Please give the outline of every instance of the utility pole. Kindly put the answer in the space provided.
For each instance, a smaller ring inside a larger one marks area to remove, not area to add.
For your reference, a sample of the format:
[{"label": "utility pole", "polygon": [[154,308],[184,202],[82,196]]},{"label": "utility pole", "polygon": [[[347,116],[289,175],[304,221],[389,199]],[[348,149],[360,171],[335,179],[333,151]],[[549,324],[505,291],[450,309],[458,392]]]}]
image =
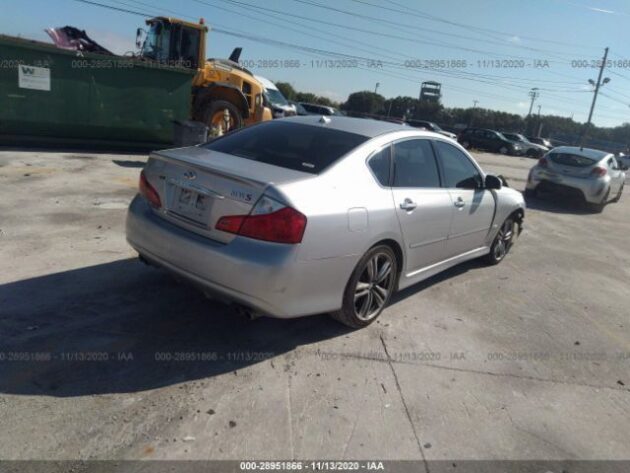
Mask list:
[{"label": "utility pole", "polygon": [[600,87],[609,82],[610,80],[608,77],[604,78],[602,82],[602,77],[606,62],[609,49],[610,48],[606,47],[596,83],[589,79],[589,83],[595,86],[593,98],[589,113],[588,119],[583,131],[582,135],[580,139],[580,147],[582,147],[584,143],[586,136],[587,132],[590,127],[593,113]]},{"label": "utility pole", "polygon": [[472,110],[470,122],[468,126],[471,127],[472,127],[474,120],[474,116],[476,107],[479,101],[477,100],[473,100],[473,108]]},{"label": "utility pole", "polygon": [[380,83],[378,82],[376,82],[374,92],[376,95],[379,85],[380,87]]},{"label": "utility pole", "polygon": [[534,131],[532,128],[531,118],[533,106],[536,99],[539,95],[538,88],[535,87],[530,90],[528,94],[531,98],[530,106],[526,120],[526,125],[525,134],[529,135],[531,131],[532,135]]},{"label": "utility pole", "polygon": [[538,88],[532,88],[528,94],[531,98],[530,109],[529,107],[528,117],[531,116],[532,111],[534,103],[536,99],[539,95],[538,90]]}]

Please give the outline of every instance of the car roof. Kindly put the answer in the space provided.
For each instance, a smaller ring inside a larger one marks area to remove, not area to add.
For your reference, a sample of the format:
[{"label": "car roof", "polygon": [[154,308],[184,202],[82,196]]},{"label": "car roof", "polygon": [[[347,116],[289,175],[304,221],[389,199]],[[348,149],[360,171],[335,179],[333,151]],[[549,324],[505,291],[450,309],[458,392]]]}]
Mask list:
[{"label": "car roof", "polygon": [[263,86],[266,89],[278,90],[274,83],[268,79],[264,77],[258,75],[254,75],[254,76]]},{"label": "car roof", "polygon": [[583,148],[572,146],[562,146],[553,148],[552,153],[568,153],[586,157],[592,159],[596,160],[600,160],[612,154],[611,153],[599,150],[587,148]]},{"label": "car roof", "polygon": [[278,119],[281,121],[288,121],[292,123],[299,123],[307,125],[320,126],[325,126],[331,129],[357,134],[371,138],[390,132],[401,131],[410,131],[410,127],[395,123],[371,119],[357,118],[333,115],[331,116],[325,116],[325,123],[322,122],[322,116],[316,115],[308,115],[304,116],[293,117]]}]

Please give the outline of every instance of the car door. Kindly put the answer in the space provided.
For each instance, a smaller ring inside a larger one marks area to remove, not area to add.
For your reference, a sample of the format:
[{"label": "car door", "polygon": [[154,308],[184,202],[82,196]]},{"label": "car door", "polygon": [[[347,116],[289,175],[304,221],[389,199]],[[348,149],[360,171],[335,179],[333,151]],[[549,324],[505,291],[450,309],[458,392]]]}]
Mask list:
[{"label": "car door", "polygon": [[486,238],[494,217],[495,201],[491,191],[483,188],[483,175],[467,154],[449,143],[436,140],[435,147],[445,187],[450,194],[454,209],[453,216],[446,246],[446,257],[453,257],[484,246]]},{"label": "car door", "polygon": [[478,129],[473,131],[475,147],[481,149],[487,149],[487,142],[485,134],[485,130]]},{"label": "car door", "polygon": [[438,167],[430,140],[426,139],[411,138],[394,142],[392,150],[393,165],[392,180],[392,191],[397,214],[405,246],[406,273],[409,274],[445,258],[446,242],[454,208],[449,191],[441,186]]}]

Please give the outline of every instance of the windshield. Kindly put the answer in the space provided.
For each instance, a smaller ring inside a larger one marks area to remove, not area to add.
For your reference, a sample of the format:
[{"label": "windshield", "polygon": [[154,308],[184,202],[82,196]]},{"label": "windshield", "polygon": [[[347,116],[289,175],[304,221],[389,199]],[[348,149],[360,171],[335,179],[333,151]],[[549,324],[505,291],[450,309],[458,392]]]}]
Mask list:
[{"label": "windshield", "polygon": [[289,104],[286,99],[278,89],[267,88],[265,91],[267,95],[269,102],[273,105],[278,105],[285,106]]},{"label": "windshield", "polygon": [[575,167],[587,167],[593,165],[596,161],[586,157],[572,154],[564,153],[549,153],[549,159],[553,162],[557,164]]},{"label": "windshield", "polygon": [[519,141],[523,142],[527,140],[521,135],[519,134],[508,133],[504,133],[504,136],[509,139],[515,141]]},{"label": "windshield", "polygon": [[158,61],[166,61],[169,59],[170,39],[170,25],[159,22],[151,23],[151,26],[148,32],[141,51],[141,56]]}]

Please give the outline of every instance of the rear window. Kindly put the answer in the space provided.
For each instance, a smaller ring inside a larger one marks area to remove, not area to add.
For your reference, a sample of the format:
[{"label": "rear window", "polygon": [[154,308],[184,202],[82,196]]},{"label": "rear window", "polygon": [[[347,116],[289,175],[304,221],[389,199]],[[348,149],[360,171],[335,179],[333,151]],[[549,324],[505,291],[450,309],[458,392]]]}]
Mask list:
[{"label": "rear window", "polygon": [[572,154],[564,153],[552,153],[548,155],[548,159],[557,164],[576,167],[587,167],[593,165],[596,161],[589,158]]},{"label": "rear window", "polygon": [[365,136],[323,127],[278,121],[270,121],[236,131],[203,145],[205,148],[285,168],[316,174],[321,172],[356,147],[369,139]]}]

